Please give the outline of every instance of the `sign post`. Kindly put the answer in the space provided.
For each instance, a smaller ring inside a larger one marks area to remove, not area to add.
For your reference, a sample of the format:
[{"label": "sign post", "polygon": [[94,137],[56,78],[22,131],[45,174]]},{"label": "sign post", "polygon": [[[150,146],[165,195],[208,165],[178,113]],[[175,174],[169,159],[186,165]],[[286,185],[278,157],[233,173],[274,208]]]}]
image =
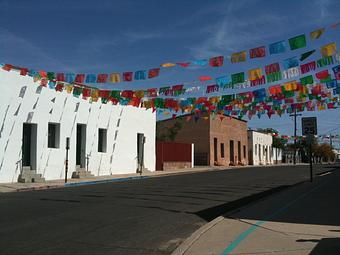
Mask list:
[{"label": "sign post", "polygon": [[66,139],[66,153],[65,168],[65,183],[67,183],[68,166],[68,153],[70,146],[70,139],[68,136]]},{"label": "sign post", "polygon": [[309,156],[310,174],[310,181],[313,182],[313,177],[312,158],[312,140],[315,134],[316,136],[317,134],[317,121],[316,117],[304,117],[306,118],[302,118],[302,135],[306,135],[307,136],[307,140],[309,144]]}]

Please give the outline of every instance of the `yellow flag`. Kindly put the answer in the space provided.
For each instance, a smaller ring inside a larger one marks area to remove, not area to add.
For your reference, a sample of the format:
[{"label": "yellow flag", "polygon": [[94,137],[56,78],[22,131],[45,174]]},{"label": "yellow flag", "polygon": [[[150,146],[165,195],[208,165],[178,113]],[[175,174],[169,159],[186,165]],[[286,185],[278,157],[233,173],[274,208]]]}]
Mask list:
[{"label": "yellow flag", "polygon": [[293,81],[284,83],[284,89],[287,91],[295,91],[297,89],[297,85],[295,80]]},{"label": "yellow flag", "polygon": [[69,95],[71,93],[73,89],[73,85],[72,84],[68,84],[66,85],[65,86],[66,90]]},{"label": "yellow flag", "polygon": [[120,81],[120,74],[118,73],[111,73],[110,76],[109,81],[113,83],[121,82]]},{"label": "yellow flag", "polygon": [[310,32],[310,38],[313,40],[318,39],[324,32],[325,30],[326,29],[323,28]]},{"label": "yellow flag", "polygon": [[165,63],[160,65],[163,67],[173,67],[177,65],[173,63],[172,63]]},{"label": "yellow flag", "polygon": [[241,62],[245,62],[246,60],[246,51],[241,51],[243,52],[233,53],[231,57],[231,62],[234,63]]},{"label": "yellow flag", "polygon": [[210,97],[209,100],[210,103],[218,103],[220,101],[220,97]]},{"label": "yellow flag", "polygon": [[141,98],[145,97],[144,96],[144,90],[138,90],[134,92],[134,97]]},{"label": "yellow flag", "polygon": [[255,68],[257,69],[253,69],[249,70],[248,75],[248,79],[252,81],[258,79],[262,77],[262,72],[261,68]]},{"label": "yellow flag", "polygon": [[91,94],[91,101],[93,102],[97,102],[99,97],[99,90],[97,89],[92,89]]},{"label": "yellow flag", "polygon": [[143,106],[147,109],[151,108],[152,106],[152,100],[148,100],[150,101],[143,101]]},{"label": "yellow flag", "polygon": [[332,43],[325,45],[321,47],[321,53],[323,57],[326,57],[334,55],[336,52],[336,45],[335,43]]}]

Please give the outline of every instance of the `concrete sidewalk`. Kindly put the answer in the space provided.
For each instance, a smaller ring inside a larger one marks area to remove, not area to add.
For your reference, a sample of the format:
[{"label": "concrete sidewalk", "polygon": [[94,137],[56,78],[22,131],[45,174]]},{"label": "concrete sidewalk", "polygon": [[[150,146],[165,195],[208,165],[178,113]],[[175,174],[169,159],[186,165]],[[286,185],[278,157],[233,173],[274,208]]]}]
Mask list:
[{"label": "concrete sidewalk", "polygon": [[313,183],[305,182],[282,191],[260,201],[256,202],[237,211],[217,218],[199,229],[176,249],[173,254],[197,255],[204,254],[287,254],[301,255],[306,254],[340,254],[340,170],[336,170],[332,172],[323,174],[316,178]]},{"label": "concrete sidewalk", "polygon": [[[65,184],[63,179],[47,181],[43,183],[0,183],[0,193],[13,192],[19,192],[37,190],[75,186],[88,185],[104,183],[123,181],[133,180],[137,180],[142,178],[157,177],[179,174],[185,174],[201,172],[210,171],[216,171],[230,169],[237,169],[244,168],[259,167],[260,166],[253,166],[250,165],[246,166],[234,166],[230,167],[224,166],[206,166],[190,168],[177,169],[173,170],[161,171],[148,172],[141,175],[136,173],[130,174],[121,174],[102,176],[96,176],[91,178],[73,179],[68,179],[68,182]],[[289,164],[281,164],[277,165],[266,165],[261,167],[267,167],[284,166]],[[306,165],[304,164],[296,164],[299,165]]]}]

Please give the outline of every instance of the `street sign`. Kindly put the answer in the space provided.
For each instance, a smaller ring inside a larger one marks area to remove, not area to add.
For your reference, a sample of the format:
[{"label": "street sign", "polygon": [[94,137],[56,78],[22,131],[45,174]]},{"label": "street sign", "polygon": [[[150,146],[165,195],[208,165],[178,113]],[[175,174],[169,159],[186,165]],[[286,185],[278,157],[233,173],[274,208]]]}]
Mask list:
[{"label": "street sign", "polygon": [[316,135],[317,133],[317,121],[316,117],[304,117],[306,118],[302,118],[302,135]]}]

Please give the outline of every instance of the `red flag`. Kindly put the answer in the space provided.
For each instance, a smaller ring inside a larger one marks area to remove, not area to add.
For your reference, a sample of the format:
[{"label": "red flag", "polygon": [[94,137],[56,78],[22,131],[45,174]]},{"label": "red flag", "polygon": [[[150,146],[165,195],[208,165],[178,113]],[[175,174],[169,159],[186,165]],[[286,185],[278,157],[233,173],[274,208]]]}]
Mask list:
[{"label": "red flag", "polygon": [[28,68],[20,68],[20,75],[26,76],[28,72]]},{"label": "red flag", "polygon": [[4,70],[9,71],[14,67],[10,64],[5,64],[2,68]]},{"label": "red flag", "polygon": [[85,74],[77,74],[75,78],[75,82],[80,83],[84,83],[85,78]]},{"label": "red flag", "polygon": [[153,78],[158,76],[160,71],[160,68],[152,68],[154,69],[150,69],[148,73],[148,78]]},{"label": "red flag", "polygon": [[328,70],[323,70],[325,71],[321,71],[315,74],[315,75],[319,80],[326,79],[329,77],[329,73]]},{"label": "red flag", "polygon": [[210,66],[214,67],[218,67],[223,65],[224,58],[223,56],[220,56],[216,57],[210,58],[209,62]]},{"label": "red flag", "polygon": [[147,95],[150,97],[157,97],[157,89],[155,88],[151,88],[147,90]]},{"label": "red flag", "polygon": [[132,81],[133,73],[134,72],[124,72],[123,75],[123,80],[126,81]]},{"label": "red flag", "polygon": [[125,90],[121,92],[121,97],[127,98],[131,99],[133,96],[134,92],[131,90]]},{"label": "red flag", "polygon": [[47,78],[47,72],[41,70],[40,72],[39,70],[39,75],[43,78]]},{"label": "red flag", "polygon": [[64,91],[63,90],[64,85],[63,84],[58,82],[56,86],[55,85],[55,90],[60,92]]},{"label": "red flag", "polygon": [[212,80],[212,77],[210,76],[200,76],[199,79],[201,82],[206,81]]},{"label": "red flag", "polygon": [[109,90],[99,90],[99,97],[107,99],[109,98],[110,92]]},{"label": "red flag", "polygon": [[262,47],[258,47],[256,48],[250,49],[250,58],[258,58],[265,57],[266,55],[266,53],[265,46],[260,46]]},{"label": "red flag", "polygon": [[65,77],[64,73],[57,73],[56,78],[57,81],[65,81]]},{"label": "red flag", "polygon": [[279,72],[280,70],[280,68],[279,63],[271,63],[273,64],[266,65],[265,68],[265,72],[267,75],[272,73]]},{"label": "red flag", "polygon": [[182,67],[188,67],[190,64],[190,62],[183,62],[185,63],[181,62],[183,63],[175,63],[178,65]]},{"label": "red flag", "polygon": [[108,74],[98,74],[97,79],[97,83],[106,83],[108,78]]},{"label": "red flag", "polygon": [[89,88],[83,88],[82,93],[83,100],[84,98],[85,100],[89,97],[91,96],[91,89]]}]

